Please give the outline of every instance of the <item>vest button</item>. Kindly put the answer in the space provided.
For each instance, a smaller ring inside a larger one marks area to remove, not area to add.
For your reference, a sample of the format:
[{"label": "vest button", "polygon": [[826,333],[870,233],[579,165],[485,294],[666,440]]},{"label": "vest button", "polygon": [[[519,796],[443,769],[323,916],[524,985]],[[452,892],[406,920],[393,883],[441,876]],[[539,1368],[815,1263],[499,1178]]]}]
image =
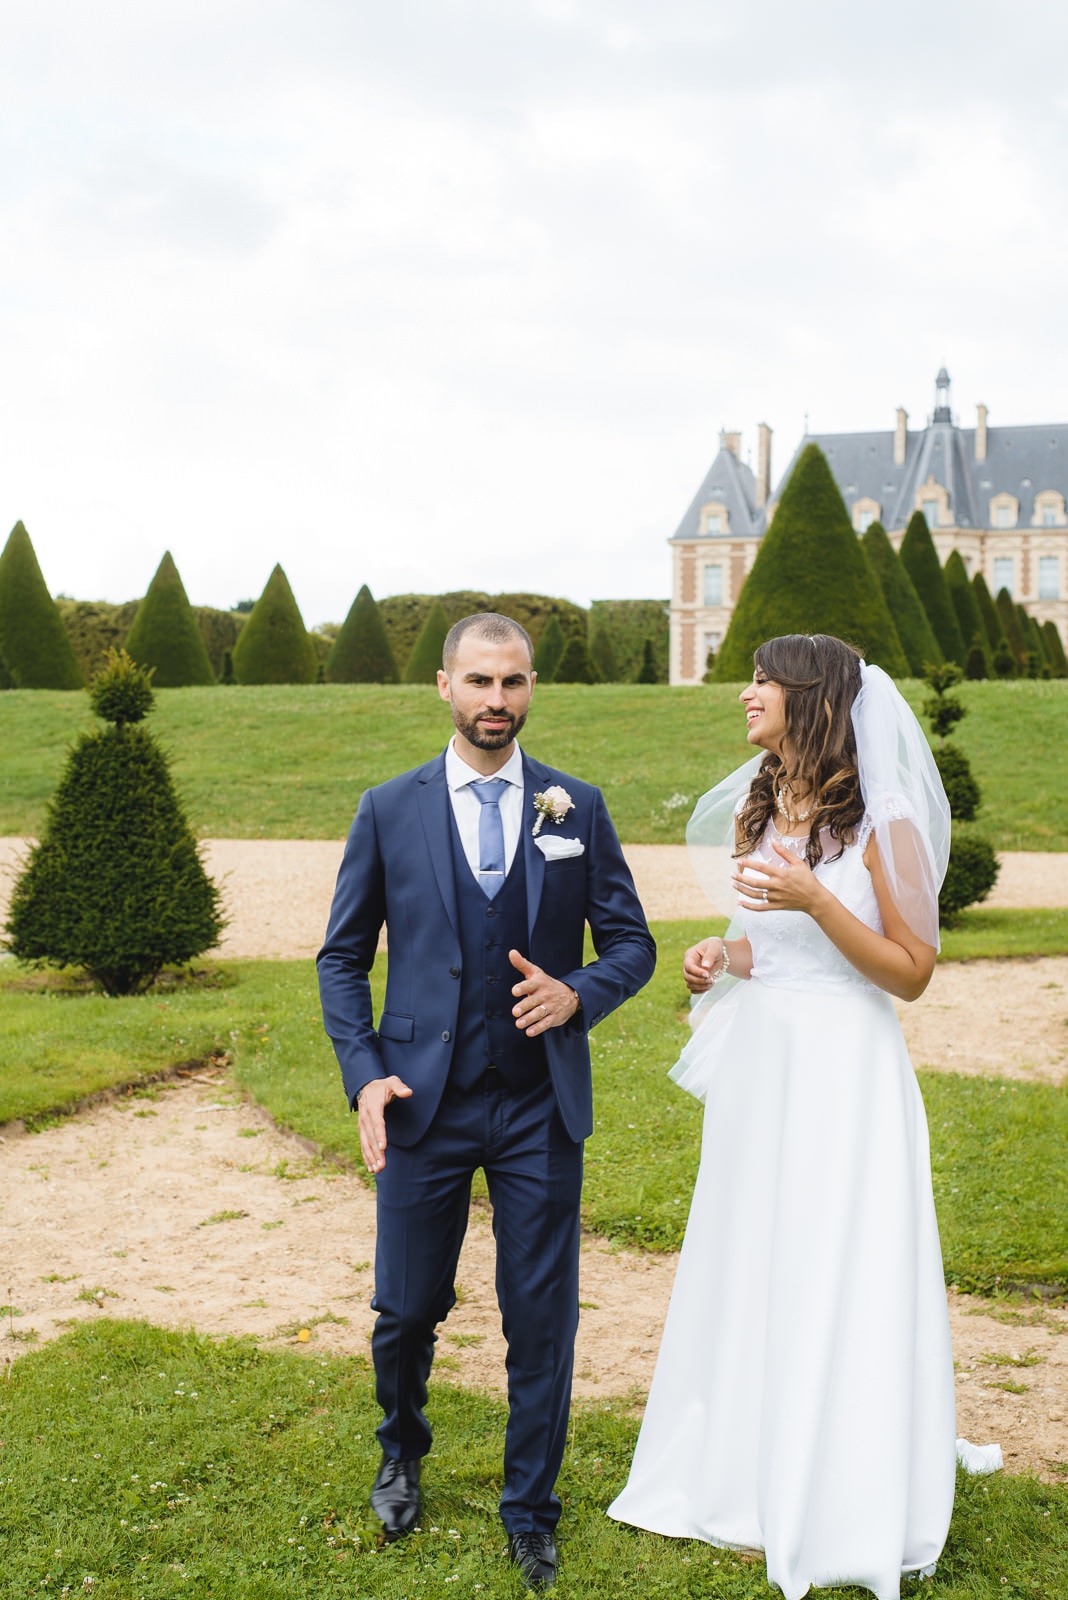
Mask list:
[{"label": "vest button", "polygon": [[442,1042],[446,1043],[450,1042],[451,1035],[449,1030],[444,1030],[441,1035]]},{"label": "vest button", "polygon": [[488,975],[486,979],[487,984],[491,985],[496,984],[497,978],[492,975]]},{"label": "vest button", "polygon": [[461,969],[457,966],[454,965],[449,968],[449,976],[455,979],[459,978]]},{"label": "vest button", "polygon": [[496,915],[495,909],[491,906],[487,906],[486,911],[487,917],[492,918]]}]

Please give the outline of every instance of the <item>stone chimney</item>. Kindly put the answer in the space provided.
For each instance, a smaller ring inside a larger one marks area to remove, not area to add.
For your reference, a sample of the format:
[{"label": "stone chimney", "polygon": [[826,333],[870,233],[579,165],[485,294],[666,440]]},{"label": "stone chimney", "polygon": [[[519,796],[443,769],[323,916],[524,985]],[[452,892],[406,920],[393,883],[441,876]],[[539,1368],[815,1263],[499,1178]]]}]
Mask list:
[{"label": "stone chimney", "polygon": [[896,413],[896,426],[895,430],[893,460],[895,465],[903,465],[906,457],[908,412],[899,407]]},{"label": "stone chimney", "polygon": [[981,403],[977,408],[977,423],[975,437],[975,462],[984,462],[987,455],[987,424],[988,408]]},{"label": "stone chimney", "polygon": [[765,507],[770,495],[771,463],[771,449],[772,429],[765,423],[759,423],[758,428],[758,457],[756,479],[756,506],[758,510]]},{"label": "stone chimney", "polygon": [[720,437],[720,446],[727,449],[739,459],[741,455],[741,432],[721,430]]}]

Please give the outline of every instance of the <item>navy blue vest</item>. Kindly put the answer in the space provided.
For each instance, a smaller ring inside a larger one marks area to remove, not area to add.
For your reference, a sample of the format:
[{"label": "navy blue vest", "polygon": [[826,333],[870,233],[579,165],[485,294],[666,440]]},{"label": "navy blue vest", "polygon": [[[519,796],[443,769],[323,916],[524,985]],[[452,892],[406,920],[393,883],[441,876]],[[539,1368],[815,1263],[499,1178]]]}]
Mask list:
[{"label": "navy blue vest", "polygon": [[475,878],[464,853],[450,803],[451,833],[461,948],[461,985],[458,1022],[448,1081],[461,1088],[471,1088],[488,1068],[498,1069],[502,1081],[509,1089],[524,1089],[543,1079],[548,1071],[542,1038],[530,1040],[517,1028],[511,1010],[515,1002],[510,990],[522,977],[508,960],[508,951],[514,948],[526,953],[528,946],[526,882],[522,838],[504,883],[492,901],[486,897]]}]

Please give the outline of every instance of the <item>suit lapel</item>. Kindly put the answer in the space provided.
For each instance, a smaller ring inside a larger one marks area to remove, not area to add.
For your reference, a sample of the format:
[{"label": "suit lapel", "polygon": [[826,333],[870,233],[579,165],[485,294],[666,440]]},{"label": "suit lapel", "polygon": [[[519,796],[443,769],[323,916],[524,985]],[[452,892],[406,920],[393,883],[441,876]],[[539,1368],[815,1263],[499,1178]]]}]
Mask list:
[{"label": "suit lapel", "polygon": [[445,776],[445,763],[442,755],[419,771],[417,797],[422,824],[433,871],[442,902],[454,933],[460,934],[453,869],[453,855],[450,828],[450,803]]},{"label": "suit lapel", "polygon": [[550,776],[547,770],[530,760],[524,753],[523,758],[524,782],[524,799],[519,846],[523,849],[526,878],[528,933],[532,939],[540,903],[545,873],[545,858],[535,842],[533,835],[533,828],[536,817],[533,804],[534,794],[547,786]]}]

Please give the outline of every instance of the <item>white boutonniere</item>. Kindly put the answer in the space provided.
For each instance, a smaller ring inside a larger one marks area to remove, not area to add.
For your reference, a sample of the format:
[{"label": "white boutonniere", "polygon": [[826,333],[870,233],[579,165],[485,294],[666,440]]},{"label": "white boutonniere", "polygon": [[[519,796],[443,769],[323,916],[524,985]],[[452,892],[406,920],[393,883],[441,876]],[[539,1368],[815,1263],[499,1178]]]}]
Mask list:
[{"label": "white boutonniere", "polygon": [[557,784],[540,793],[535,793],[533,801],[537,817],[532,832],[535,838],[539,833],[546,818],[558,825],[562,823],[567,815],[574,807],[574,803],[567,791]]}]

